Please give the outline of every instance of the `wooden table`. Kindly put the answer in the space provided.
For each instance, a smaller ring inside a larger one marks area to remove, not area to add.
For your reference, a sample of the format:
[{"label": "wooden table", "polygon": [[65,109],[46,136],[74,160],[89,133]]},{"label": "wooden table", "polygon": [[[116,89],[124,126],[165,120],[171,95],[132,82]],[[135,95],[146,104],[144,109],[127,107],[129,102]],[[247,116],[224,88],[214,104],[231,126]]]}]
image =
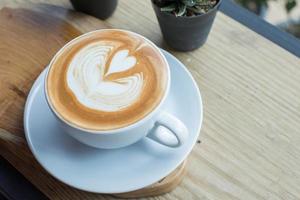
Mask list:
[{"label": "wooden table", "polygon": [[[186,177],[180,186],[170,193],[158,198],[161,199],[286,199],[300,199],[300,59],[274,43],[220,12],[218,13],[207,43],[198,50],[187,53],[176,52],[169,49],[164,44],[157,21],[149,1],[120,0],[119,5],[114,15],[105,22],[112,27],[129,29],[145,36],[160,46],[166,49],[182,61],[193,75],[199,86],[202,95],[204,106],[204,119],[200,137],[201,143],[195,146],[189,158]],[[29,172],[31,170],[22,170],[22,158],[17,158],[9,161],[15,166],[48,197],[59,199],[81,199],[85,198],[98,199],[108,199],[112,197],[78,191],[62,184],[53,179],[47,179],[47,175]],[[61,1],[31,0],[31,2],[45,2],[69,8],[70,4],[67,0]],[[5,158],[9,157],[6,152],[0,152]],[[84,20],[84,18],[78,17],[73,20]],[[4,0],[0,4],[4,4],[9,1]]]}]

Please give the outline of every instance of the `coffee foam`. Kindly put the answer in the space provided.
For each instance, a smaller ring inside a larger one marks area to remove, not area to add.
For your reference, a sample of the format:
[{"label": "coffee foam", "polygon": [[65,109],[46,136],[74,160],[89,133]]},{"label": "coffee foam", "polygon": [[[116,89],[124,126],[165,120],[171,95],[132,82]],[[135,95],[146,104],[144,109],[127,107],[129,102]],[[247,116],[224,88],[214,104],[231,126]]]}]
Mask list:
[{"label": "coffee foam", "polygon": [[129,106],[135,102],[139,97],[141,93],[143,85],[143,73],[136,73],[126,77],[113,80],[114,81],[105,80],[105,78],[111,74],[125,71],[130,69],[136,65],[136,58],[128,55],[129,50],[120,50],[114,53],[111,62],[108,66],[108,69],[106,73],[104,72],[109,53],[114,50],[114,47],[101,42],[95,42],[81,49],[75,56],[71,62],[67,71],[67,82],[68,86],[72,91],[80,103],[89,108],[97,110],[111,112],[120,110]]},{"label": "coffee foam", "polygon": [[54,58],[51,63],[47,79],[47,93],[51,104],[59,115],[65,120],[82,128],[94,130],[109,130],[123,127],[131,124],[143,118],[155,108],[160,102],[165,92],[167,86],[168,76],[167,64],[157,49],[150,43],[144,39],[134,34],[128,32],[117,30],[94,31],[71,42],[60,51]]}]

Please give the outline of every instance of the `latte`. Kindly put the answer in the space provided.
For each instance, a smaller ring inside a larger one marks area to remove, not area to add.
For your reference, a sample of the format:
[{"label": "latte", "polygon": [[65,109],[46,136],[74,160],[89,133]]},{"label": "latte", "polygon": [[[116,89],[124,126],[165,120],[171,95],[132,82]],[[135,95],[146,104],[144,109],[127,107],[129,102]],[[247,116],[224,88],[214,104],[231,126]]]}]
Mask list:
[{"label": "latte", "polygon": [[169,72],[168,65],[158,49],[151,42],[136,34],[126,31],[110,29],[91,32],[79,37],[70,42],[58,52],[50,63],[50,67],[46,81],[46,90],[48,101],[50,105],[59,117],[71,124],[84,129],[93,130],[111,130],[125,127],[140,120],[149,114],[158,106],[165,94],[167,89],[169,78]]}]

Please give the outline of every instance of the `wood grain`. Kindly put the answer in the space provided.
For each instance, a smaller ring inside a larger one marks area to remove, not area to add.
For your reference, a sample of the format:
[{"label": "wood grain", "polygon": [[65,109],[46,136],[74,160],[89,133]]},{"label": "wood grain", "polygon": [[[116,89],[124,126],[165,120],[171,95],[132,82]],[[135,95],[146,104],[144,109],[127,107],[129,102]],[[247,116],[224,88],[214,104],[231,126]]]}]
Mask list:
[{"label": "wood grain", "polygon": [[127,198],[135,198],[150,197],[157,196],[170,192],[178,186],[183,179],[184,176],[186,172],[186,166],[187,160],[186,160],[170,174],[166,177],[154,184],[145,188],[140,189],[135,191],[123,193],[115,194],[113,194],[114,197]]},{"label": "wood grain", "polygon": [[[81,27],[75,28],[75,26],[66,20],[61,19],[60,16],[71,15],[76,17],[75,13],[58,7],[45,6],[29,6],[22,7],[5,7],[0,12],[0,23],[2,28],[0,32],[0,36],[3,40],[2,47],[3,53],[7,55],[0,60],[1,65],[0,70],[2,72],[2,79],[1,86],[2,92],[0,96],[0,102],[4,102],[0,106],[2,113],[0,123],[0,143],[2,148],[0,153],[33,182],[49,197],[56,198],[45,186],[52,185],[52,182],[58,182],[45,172],[34,159],[27,146],[24,136],[22,124],[24,103],[30,88],[35,79],[49,62],[54,53],[64,44],[71,39],[87,31],[87,30]],[[114,194],[118,197],[131,198],[157,196],[168,192],[172,190],[180,183],[184,176],[186,161],[168,176],[157,183],[145,188],[131,192],[126,193]],[[53,191],[58,192],[62,189],[72,191],[72,194],[77,195],[74,189],[60,183],[53,186]],[[98,28],[103,28],[108,26],[97,20]],[[32,174],[38,172],[38,177]],[[43,183],[41,183],[41,176],[43,176]]]},{"label": "wood grain", "polygon": [[[187,53],[181,53],[172,51],[165,46],[153,11],[149,1],[119,0],[119,5],[113,17],[109,18],[105,23],[112,27],[129,29],[145,36],[168,50],[185,64],[196,80],[200,88],[204,105],[204,120],[201,132],[201,145],[196,145],[189,159],[186,176],[181,185],[171,192],[156,199],[284,199],[300,199],[300,67],[300,60],[285,50],[223,14],[218,13],[207,43],[201,48],[195,51]],[[24,174],[48,196],[54,199],[110,199],[110,196],[103,196],[74,190],[52,179],[48,180],[48,175],[36,166],[32,164],[34,160],[25,159],[17,153],[21,150],[0,139],[0,152]],[[0,127],[10,132],[16,132],[18,137],[23,138],[22,130],[9,121],[7,117],[13,112],[20,123],[23,115],[17,111],[23,109],[13,104],[13,100],[26,93],[31,85],[19,86],[16,81],[13,85],[18,85],[18,89],[11,89],[5,98],[0,100],[0,119],[7,119]],[[75,29],[91,30],[102,26],[97,19],[64,13],[61,17],[71,22]],[[5,63],[8,57],[12,63],[15,57],[5,54],[1,56],[0,91],[10,86],[4,82],[6,74],[13,73]],[[68,0],[61,1],[32,0],[28,2],[50,3],[70,9]],[[23,1],[19,0],[6,1],[0,1],[0,6]],[[38,62],[37,70],[41,70],[41,64],[48,63],[44,60]],[[22,56],[29,52],[15,52],[16,55]],[[0,49],[3,49],[3,40],[1,36]],[[34,170],[25,168],[21,166],[31,166]],[[61,45],[65,41],[54,41]],[[34,58],[28,55],[25,60]],[[29,73],[26,77],[34,78]],[[25,142],[22,147],[27,149]],[[54,50],[46,53],[53,54]]]}]

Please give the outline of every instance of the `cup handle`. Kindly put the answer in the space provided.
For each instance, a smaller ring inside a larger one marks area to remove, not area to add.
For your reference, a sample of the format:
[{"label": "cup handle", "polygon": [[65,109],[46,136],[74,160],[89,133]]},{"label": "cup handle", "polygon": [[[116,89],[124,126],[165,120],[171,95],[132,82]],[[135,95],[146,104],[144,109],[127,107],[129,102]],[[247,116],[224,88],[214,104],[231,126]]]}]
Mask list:
[{"label": "cup handle", "polygon": [[179,147],[183,145],[186,140],[188,136],[188,131],[187,127],[183,124],[184,123],[174,116],[168,113],[163,111],[158,117],[156,120],[154,127],[147,136],[149,138],[163,145],[170,147]]}]

